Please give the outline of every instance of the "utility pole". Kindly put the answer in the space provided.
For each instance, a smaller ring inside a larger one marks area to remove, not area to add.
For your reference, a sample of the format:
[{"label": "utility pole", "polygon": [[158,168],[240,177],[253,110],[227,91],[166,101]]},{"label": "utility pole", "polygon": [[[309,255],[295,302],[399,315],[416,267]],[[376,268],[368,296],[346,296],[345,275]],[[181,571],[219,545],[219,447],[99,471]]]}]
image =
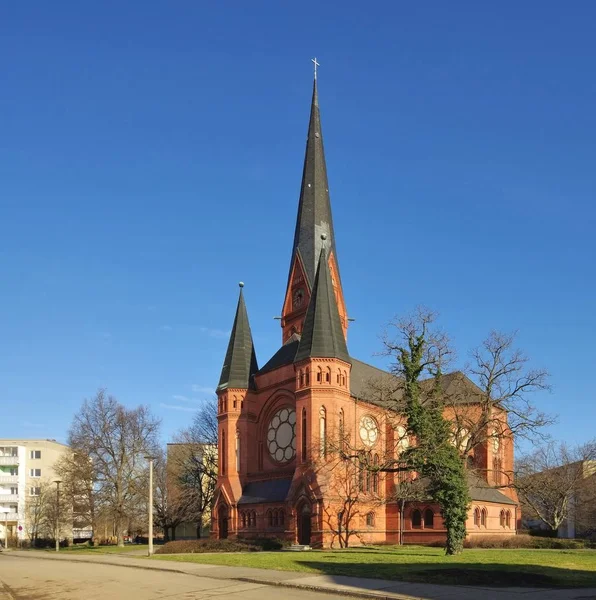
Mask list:
[{"label": "utility pole", "polygon": [[153,464],[155,457],[149,455],[144,458],[149,461],[149,490],[148,497],[149,495],[148,516],[148,542],[149,546],[148,551],[148,556],[152,556],[153,552]]},{"label": "utility pole", "polygon": [[58,479],[53,482],[56,484],[56,514],[55,516],[56,520],[55,527],[56,525],[55,534],[55,551],[58,553],[59,549],[60,517],[60,484],[62,480]]}]

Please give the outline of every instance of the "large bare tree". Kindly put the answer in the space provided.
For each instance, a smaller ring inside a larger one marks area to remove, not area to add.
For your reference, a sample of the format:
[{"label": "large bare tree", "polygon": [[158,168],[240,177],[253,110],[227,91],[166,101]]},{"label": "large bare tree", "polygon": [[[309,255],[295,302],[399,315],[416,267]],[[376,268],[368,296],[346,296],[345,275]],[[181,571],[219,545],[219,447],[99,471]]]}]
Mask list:
[{"label": "large bare tree", "polygon": [[104,390],[99,390],[94,398],[85,401],[73,420],[69,433],[68,443],[74,453],[90,458],[94,480],[94,494],[97,501],[110,509],[113,515],[117,540],[119,545],[124,545],[124,529],[135,506],[143,504],[145,493],[146,462],[144,455],[157,446],[157,436],[159,428],[159,421],[153,417],[148,407],[140,406],[130,409],[121,404],[112,396],[108,396]]},{"label": "large bare tree", "polygon": [[549,442],[520,457],[517,462],[515,484],[524,508],[524,513],[540,520],[554,532],[572,515],[580,515],[596,503],[596,489],[594,483],[596,476],[596,440],[588,443],[571,447],[564,443]]}]

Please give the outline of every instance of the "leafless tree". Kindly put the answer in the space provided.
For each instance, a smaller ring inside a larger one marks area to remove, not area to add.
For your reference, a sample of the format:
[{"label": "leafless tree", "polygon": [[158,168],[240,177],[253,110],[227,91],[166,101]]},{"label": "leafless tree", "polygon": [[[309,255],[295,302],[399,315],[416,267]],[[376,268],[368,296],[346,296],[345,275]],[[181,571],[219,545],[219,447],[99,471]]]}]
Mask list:
[{"label": "leafless tree", "polygon": [[214,500],[218,474],[218,455],[217,448],[218,436],[217,405],[214,401],[204,403],[196,414],[190,427],[181,431],[176,437],[176,450],[172,457],[168,475],[170,488],[169,495],[171,499],[185,514],[185,520],[195,523],[197,538],[201,537],[201,531],[210,516],[212,504]]},{"label": "leafless tree", "polygon": [[524,506],[524,512],[540,520],[555,532],[569,516],[572,510],[581,512],[583,508],[593,506],[596,500],[594,481],[596,477],[596,440],[571,448],[565,443],[548,442],[517,460],[515,485]]},{"label": "leafless tree", "polygon": [[109,508],[114,517],[116,537],[119,545],[123,546],[124,542],[123,534],[131,509],[143,503],[145,496],[144,478],[146,471],[146,462],[143,456],[157,446],[156,439],[159,427],[159,421],[153,417],[146,406],[128,409],[103,390],[99,390],[94,398],[85,400],[80,410],[75,416],[69,432],[69,444],[73,452],[90,458],[94,479],[94,491],[95,499]]}]

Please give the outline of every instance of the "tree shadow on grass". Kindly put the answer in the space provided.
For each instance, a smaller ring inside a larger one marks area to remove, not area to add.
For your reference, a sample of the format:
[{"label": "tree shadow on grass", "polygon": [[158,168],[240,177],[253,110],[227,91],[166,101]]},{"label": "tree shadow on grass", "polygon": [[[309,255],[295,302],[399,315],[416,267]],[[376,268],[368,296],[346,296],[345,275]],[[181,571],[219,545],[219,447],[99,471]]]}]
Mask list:
[{"label": "tree shadow on grass", "polygon": [[494,587],[573,588],[590,587],[596,588],[596,571],[560,568],[551,566],[471,563],[457,565],[430,563],[356,563],[352,562],[338,563],[331,563],[312,561],[300,561],[306,566],[328,576],[344,576],[428,584]]}]

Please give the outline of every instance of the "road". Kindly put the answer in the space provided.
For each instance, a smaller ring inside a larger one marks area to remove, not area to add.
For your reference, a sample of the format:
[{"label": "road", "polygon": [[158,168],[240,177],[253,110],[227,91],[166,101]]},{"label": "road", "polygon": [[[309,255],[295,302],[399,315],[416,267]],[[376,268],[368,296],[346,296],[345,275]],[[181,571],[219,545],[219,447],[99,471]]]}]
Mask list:
[{"label": "road", "polygon": [[4,556],[0,555],[0,600],[151,600],[155,599],[182,600],[208,599],[277,600],[327,600],[337,596],[252,583],[245,583],[179,573],[150,570],[103,564],[95,564]]}]

